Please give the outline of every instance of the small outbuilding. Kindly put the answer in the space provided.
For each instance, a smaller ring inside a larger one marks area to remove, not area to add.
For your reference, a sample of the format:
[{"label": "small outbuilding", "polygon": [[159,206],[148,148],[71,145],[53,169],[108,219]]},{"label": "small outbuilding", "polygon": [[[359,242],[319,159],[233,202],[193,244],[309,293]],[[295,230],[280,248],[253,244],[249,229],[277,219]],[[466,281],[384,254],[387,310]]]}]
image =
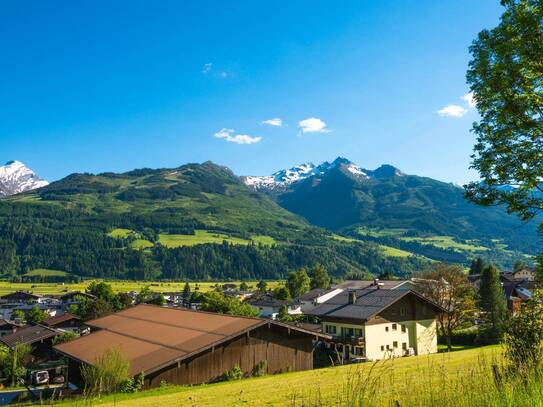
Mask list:
[{"label": "small outbuilding", "polygon": [[161,307],[142,304],[108,316],[87,322],[93,332],[76,340],[55,346],[54,349],[69,358],[70,364],[70,379],[75,384],[81,384],[80,369],[83,364],[93,364],[97,357],[109,349],[118,348],[130,362],[130,376],[136,376],[143,372],[146,388],[157,387],[163,380],[170,384],[189,385],[215,382],[221,380],[225,373],[237,366],[248,376],[258,369],[265,369],[265,373],[271,374],[283,372],[313,369],[313,349],[315,341],[326,335],[274,321],[254,318],[240,317],[176,308]]}]

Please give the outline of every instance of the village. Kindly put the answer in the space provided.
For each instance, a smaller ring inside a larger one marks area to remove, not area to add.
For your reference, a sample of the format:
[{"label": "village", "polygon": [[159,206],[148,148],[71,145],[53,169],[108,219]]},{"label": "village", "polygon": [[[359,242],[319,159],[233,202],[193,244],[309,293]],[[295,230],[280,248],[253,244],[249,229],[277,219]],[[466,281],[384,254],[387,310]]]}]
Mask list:
[{"label": "village", "polygon": [[[24,386],[24,390],[4,394],[11,401],[43,397],[51,393],[68,397],[80,395],[91,386],[84,374],[86,366],[91,366],[108,352],[119,351],[129,364],[128,378],[139,383],[138,390],[157,387],[164,383],[175,385],[195,385],[225,380],[231,373],[242,377],[308,370],[324,367],[433,354],[452,340],[444,338],[443,322],[455,317],[458,329],[472,334],[471,346],[476,346],[478,324],[484,324],[484,315],[478,312],[458,318],[459,310],[447,306],[455,288],[444,281],[415,277],[404,280],[392,279],[350,280],[331,283],[325,274],[325,286],[310,288],[316,284],[315,272],[299,296],[286,299],[277,299],[290,283],[268,291],[264,280],[251,290],[246,284],[220,283],[208,294],[190,293],[190,282],[182,292],[155,293],[146,288],[139,292],[113,293],[106,283],[93,281],[85,292],[70,292],[57,295],[38,295],[23,290],[0,296],[0,342],[8,353],[19,354],[10,359],[20,364],[3,382],[6,389]],[[515,314],[531,299],[536,279],[536,270],[525,267],[498,273],[494,268],[486,267],[494,272],[501,289],[502,301],[511,315]],[[464,280],[476,297],[481,289],[482,277],[474,267]],[[292,282],[305,270],[290,274]],[[442,298],[431,293],[445,292]]]}]

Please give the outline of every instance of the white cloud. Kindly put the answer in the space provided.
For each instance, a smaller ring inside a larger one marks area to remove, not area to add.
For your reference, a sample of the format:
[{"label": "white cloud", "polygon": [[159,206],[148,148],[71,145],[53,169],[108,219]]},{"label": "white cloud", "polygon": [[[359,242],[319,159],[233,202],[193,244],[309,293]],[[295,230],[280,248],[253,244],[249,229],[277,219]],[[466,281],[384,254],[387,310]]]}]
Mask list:
[{"label": "white cloud", "polygon": [[209,74],[213,68],[213,64],[211,63],[205,63],[202,69],[202,73],[205,74]]},{"label": "white cloud", "polygon": [[263,138],[258,136],[254,137],[249,135],[238,134],[234,135],[235,130],[231,129],[224,128],[214,134],[218,138],[224,139],[229,142],[232,142],[238,144],[252,144],[260,142]]},{"label": "white cloud", "polygon": [[473,108],[476,107],[476,104],[473,91],[462,96],[462,99],[468,104],[469,108]]},{"label": "white cloud", "polygon": [[468,110],[461,106],[452,104],[450,104],[437,111],[438,114],[443,117],[452,117],[459,118],[465,115],[468,111]]},{"label": "white cloud", "polygon": [[322,120],[320,118],[316,118],[312,117],[299,122],[299,126],[303,134],[304,133],[327,133],[331,131],[326,127],[326,123]]},{"label": "white cloud", "polygon": [[280,118],[275,118],[271,119],[265,120],[261,122],[262,124],[271,126],[280,127],[283,125],[282,119]]}]

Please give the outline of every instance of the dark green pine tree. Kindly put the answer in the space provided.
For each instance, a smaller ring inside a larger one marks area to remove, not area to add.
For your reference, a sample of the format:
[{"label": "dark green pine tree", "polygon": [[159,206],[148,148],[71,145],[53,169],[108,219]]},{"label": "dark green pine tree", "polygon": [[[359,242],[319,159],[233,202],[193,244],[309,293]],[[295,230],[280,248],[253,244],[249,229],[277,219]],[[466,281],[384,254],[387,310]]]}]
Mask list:
[{"label": "dark green pine tree", "polygon": [[183,302],[185,304],[189,302],[191,294],[190,285],[187,281],[184,286],[182,294]]},{"label": "dark green pine tree", "polygon": [[484,267],[484,261],[479,256],[479,258],[472,260],[472,262],[470,266],[469,275],[481,275],[483,271]]},{"label": "dark green pine tree", "polygon": [[505,321],[507,317],[506,299],[501,284],[498,270],[493,265],[489,265],[483,269],[481,276],[479,294],[479,303],[482,313],[482,318],[484,322],[481,334],[483,341],[490,343],[496,343],[500,342],[503,336]]}]

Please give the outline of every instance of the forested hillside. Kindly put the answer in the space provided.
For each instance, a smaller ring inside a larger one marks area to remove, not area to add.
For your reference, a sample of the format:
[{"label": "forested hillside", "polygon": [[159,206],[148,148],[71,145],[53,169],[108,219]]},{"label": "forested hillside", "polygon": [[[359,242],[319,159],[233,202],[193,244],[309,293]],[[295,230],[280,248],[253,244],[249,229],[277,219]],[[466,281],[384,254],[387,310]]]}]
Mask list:
[{"label": "forested hillside", "polygon": [[[326,230],[310,225],[306,221],[282,208],[267,196],[247,188],[229,169],[208,162],[203,164],[189,164],[175,169],[137,170],[121,174],[73,174],[42,189],[0,200],[0,270],[3,275],[17,276],[38,268],[61,270],[76,276],[146,279],[156,278],[175,279],[229,279],[282,278],[289,270],[321,263],[334,275],[341,276],[348,272],[375,273],[391,270],[401,275],[422,267],[426,260],[415,256],[405,257],[387,256],[381,246],[371,243],[336,240]],[[203,231],[216,239],[216,243],[196,244]],[[186,241],[192,236],[192,244],[173,244],[177,241]]]}]

